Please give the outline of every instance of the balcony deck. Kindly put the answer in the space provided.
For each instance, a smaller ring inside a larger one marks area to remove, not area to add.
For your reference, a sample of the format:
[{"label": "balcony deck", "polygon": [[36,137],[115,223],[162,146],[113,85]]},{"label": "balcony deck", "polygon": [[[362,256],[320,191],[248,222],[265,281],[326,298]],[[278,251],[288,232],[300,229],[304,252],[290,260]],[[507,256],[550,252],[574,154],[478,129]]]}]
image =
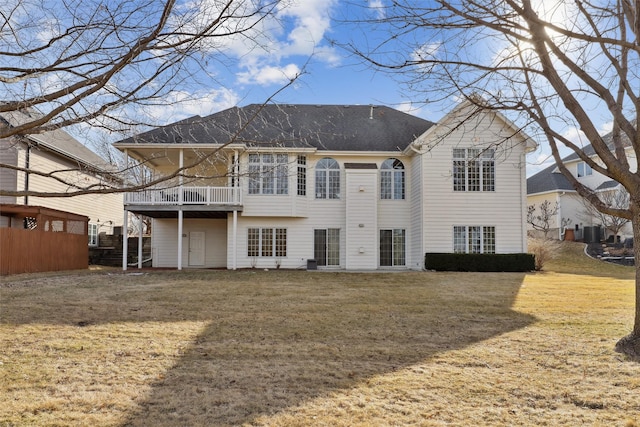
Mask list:
[{"label": "balcony deck", "polygon": [[128,211],[156,218],[172,218],[177,217],[178,210],[182,210],[185,218],[220,218],[225,216],[227,212],[242,210],[242,201],[240,187],[210,187],[179,187],[156,189],[151,188],[136,192],[124,193],[124,205]]}]

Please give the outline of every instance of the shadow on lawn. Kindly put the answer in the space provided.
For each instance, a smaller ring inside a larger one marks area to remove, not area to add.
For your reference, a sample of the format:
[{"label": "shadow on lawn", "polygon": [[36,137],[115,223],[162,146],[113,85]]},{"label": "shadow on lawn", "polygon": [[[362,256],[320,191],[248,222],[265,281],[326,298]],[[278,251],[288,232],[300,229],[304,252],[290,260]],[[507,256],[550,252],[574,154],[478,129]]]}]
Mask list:
[{"label": "shadow on lawn", "polygon": [[[78,299],[61,296],[54,300],[55,289],[33,289],[5,307],[5,318],[13,323],[81,324],[205,321],[207,326],[163,378],[152,385],[150,393],[140,398],[138,409],[122,424],[126,426],[153,425],[240,425],[300,405],[311,399],[345,389],[372,376],[386,374],[420,362],[438,353],[461,348],[531,324],[536,319],[511,309],[525,276],[517,273],[491,274],[451,273],[360,274],[289,272],[210,272],[206,274],[184,272],[136,277],[114,276],[107,285],[68,284]],[[19,301],[31,304],[27,312]]]},{"label": "shadow on lawn", "polygon": [[[359,275],[344,289],[319,286],[315,292],[301,296],[284,292],[280,294],[269,287],[245,296],[242,313],[224,310],[224,301],[220,302],[217,320],[212,321],[178,363],[166,375],[124,425],[237,425],[256,422],[258,417],[271,415],[314,398],[347,388],[371,376],[388,373],[422,361],[437,353],[460,348],[530,324],[536,319],[510,309],[525,275],[512,274],[510,284],[477,287],[476,280],[483,275],[456,275],[465,278],[465,283],[447,284],[448,289],[416,289],[395,298],[378,286],[393,286],[393,275],[387,275],[381,285],[381,275]],[[303,305],[296,304],[297,297],[310,302]]]}]

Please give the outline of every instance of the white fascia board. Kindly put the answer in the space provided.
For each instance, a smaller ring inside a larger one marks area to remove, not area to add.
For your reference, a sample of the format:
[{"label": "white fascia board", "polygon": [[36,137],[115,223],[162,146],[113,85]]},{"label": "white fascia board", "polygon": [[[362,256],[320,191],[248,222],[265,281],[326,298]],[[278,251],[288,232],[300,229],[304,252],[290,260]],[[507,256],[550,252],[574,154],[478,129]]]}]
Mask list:
[{"label": "white fascia board", "polygon": [[542,192],[534,193],[529,193],[528,192],[527,197],[532,196],[537,196],[550,194],[559,193],[577,193],[577,191],[572,189],[571,189],[569,190],[551,190]]}]

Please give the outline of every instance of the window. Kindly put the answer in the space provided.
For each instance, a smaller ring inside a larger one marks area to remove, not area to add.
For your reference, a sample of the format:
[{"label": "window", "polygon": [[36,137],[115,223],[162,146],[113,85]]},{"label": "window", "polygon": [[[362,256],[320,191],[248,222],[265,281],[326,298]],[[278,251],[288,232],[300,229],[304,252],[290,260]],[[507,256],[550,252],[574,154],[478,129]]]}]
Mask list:
[{"label": "window", "polygon": [[496,238],[494,226],[454,226],[453,234],[454,252],[457,253],[495,253]]},{"label": "window", "polygon": [[288,154],[249,154],[249,194],[273,194],[284,195],[288,194]]},{"label": "window", "polygon": [[323,158],[316,164],[315,179],[315,191],[317,199],[340,199],[340,171],[338,162],[331,158]]},{"label": "window", "polygon": [[88,226],[88,245],[91,246],[98,246],[98,225],[89,223]]},{"label": "window", "polygon": [[306,177],[307,170],[306,163],[306,156],[297,156],[297,196],[306,196]]},{"label": "window", "polygon": [[405,199],[405,172],[403,163],[400,160],[391,158],[384,161],[381,166],[380,179],[380,199],[393,199],[398,200]]},{"label": "window", "polygon": [[584,162],[580,162],[577,166],[577,177],[581,178],[579,177],[591,176],[593,173],[591,166]]},{"label": "window", "polygon": [[247,255],[250,257],[287,257],[287,230],[283,228],[248,228]]},{"label": "window", "polygon": [[314,257],[318,266],[340,266],[340,229],[314,229]]},{"label": "window", "polygon": [[475,192],[484,191],[495,191],[495,150],[491,149],[487,149],[483,150],[475,148],[462,149],[457,148],[453,150],[453,187],[454,191],[471,191]]},{"label": "window", "polygon": [[380,266],[404,266],[406,262],[405,251],[405,229],[390,229],[388,230],[380,230]]}]

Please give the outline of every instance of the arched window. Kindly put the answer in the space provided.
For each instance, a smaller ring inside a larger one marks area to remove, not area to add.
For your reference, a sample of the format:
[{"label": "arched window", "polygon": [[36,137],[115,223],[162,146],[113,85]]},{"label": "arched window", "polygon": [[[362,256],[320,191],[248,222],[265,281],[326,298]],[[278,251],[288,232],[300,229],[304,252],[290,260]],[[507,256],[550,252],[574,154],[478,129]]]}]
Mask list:
[{"label": "arched window", "polygon": [[383,199],[397,199],[395,200],[405,199],[405,171],[403,163],[399,160],[394,158],[391,158],[384,161],[381,166],[380,179],[380,198]]},{"label": "arched window", "polygon": [[316,163],[315,174],[315,193],[317,199],[340,199],[340,168],[338,162],[331,158],[323,158]]}]

